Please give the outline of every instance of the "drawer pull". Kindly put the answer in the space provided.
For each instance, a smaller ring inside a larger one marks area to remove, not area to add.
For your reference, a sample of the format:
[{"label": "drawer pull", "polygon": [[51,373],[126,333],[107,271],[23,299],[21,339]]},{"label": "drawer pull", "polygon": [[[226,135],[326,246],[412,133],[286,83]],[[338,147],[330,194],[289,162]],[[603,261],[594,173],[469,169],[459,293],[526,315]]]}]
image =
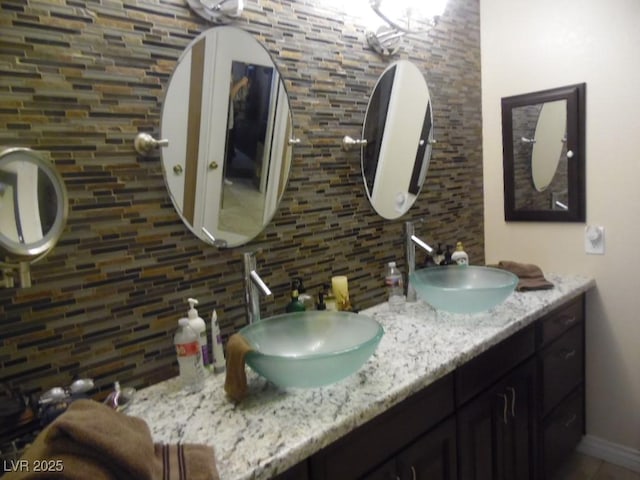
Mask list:
[{"label": "drawer pull", "polygon": [[563,316],[559,317],[556,321],[556,323],[559,323],[565,326],[569,326],[576,322],[577,318],[576,314],[571,316]]},{"label": "drawer pull", "polygon": [[505,394],[496,394],[500,397],[502,397],[503,401],[503,420],[506,425],[508,422],[507,416],[508,408],[508,402],[507,395]]},{"label": "drawer pull", "polygon": [[510,391],[511,391],[512,395],[511,410],[511,414],[515,419],[515,410],[516,396],[516,392],[515,388],[511,387],[507,387],[506,389]]},{"label": "drawer pull", "polygon": [[412,480],[417,480],[417,476],[416,471],[413,465],[411,467],[412,476]]},{"label": "drawer pull", "polygon": [[568,428],[576,421],[577,417],[577,415],[575,414],[573,414],[570,419],[565,422],[564,425],[567,429]]},{"label": "drawer pull", "polygon": [[564,354],[564,358],[565,360],[569,360],[570,359],[576,355],[576,351],[574,348],[573,350],[567,351]]}]

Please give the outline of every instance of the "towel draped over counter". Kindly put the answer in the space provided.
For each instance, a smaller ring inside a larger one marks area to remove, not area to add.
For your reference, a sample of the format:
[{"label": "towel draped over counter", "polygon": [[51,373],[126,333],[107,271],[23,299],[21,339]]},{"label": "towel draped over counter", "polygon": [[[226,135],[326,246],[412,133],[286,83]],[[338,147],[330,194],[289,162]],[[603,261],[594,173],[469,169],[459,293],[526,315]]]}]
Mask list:
[{"label": "towel draped over counter", "polygon": [[24,454],[13,470],[6,474],[5,480],[65,479],[74,480],[119,480],[123,479],[148,480],[219,480],[213,448],[203,445],[184,444],[172,445],[154,444],[147,424],[141,419],[118,412],[98,402],[90,400],[78,400],[71,403],[67,410],[43,430]]}]

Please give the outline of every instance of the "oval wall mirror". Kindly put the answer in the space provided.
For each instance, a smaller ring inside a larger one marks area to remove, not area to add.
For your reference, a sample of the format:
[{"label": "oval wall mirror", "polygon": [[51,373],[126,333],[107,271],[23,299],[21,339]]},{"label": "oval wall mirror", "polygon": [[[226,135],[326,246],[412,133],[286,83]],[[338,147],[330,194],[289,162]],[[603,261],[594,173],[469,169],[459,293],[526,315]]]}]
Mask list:
[{"label": "oval wall mirror", "polygon": [[68,213],[68,201],[65,185],[61,177],[52,164],[43,158],[35,151],[25,148],[11,148],[0,152],[0,250],[9,258],[8,263],[13,260],[31,262],[44,256],[55,246],[64,228]]},{"label": "oval wall mirror", "polygon": [[169,145],[161,150],[164,177],[173,204],[186,226],[201,240],[220,247],[232,247],[242,245],[255,238],[272,219],[286,186],[292,157],[292,118],[287,94],[281,77],[268,51],[247,32],[233,27],[222,26],[209,29],[196,38],[183,52],[171,77],[162,110],[161,137],[169,140]]},{"label": "oval wall mirror", "polygon": [[364,182],[367,195],[374,210],[385,219],[396,219],[406,213],[416,200],[424,183],[429,165],[433,140],[433,120],[430,95],[426,80],[416,65],[406,60],[401,60],[392,64],[382,73],[375,86],[367,108],[363,130],[363,138],[367,141],[362,150],[361,163]]},{"label": "oval wall mirror", "polygon": [[533,142],[533,149],[531,157],[531,169],[534,188],[539,192],[545,191],[551,184],[557,172],[566,176],[566,162],[564,162],[564,169],[559,168],[561,160],[566,158],[566,100],[557,101],[544,103],[541,107],[535,130]]}]

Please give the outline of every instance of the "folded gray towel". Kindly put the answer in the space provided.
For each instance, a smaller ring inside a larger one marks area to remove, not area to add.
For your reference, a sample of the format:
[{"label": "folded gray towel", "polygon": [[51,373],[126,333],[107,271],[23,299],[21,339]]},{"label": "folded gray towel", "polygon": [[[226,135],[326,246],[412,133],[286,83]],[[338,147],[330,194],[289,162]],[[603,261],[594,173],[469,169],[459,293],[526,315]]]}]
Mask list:
[{"label": "folded gray towel", "polygon": [[518,276],[519,280],[516,290],[519,291],[544,290],[550,289],[555,286],[545,278],[541,269],[537,265],[520,263],[512,261],[500,261],[497,265],[493,265],[493,267],[502,269],[510,272]]}]

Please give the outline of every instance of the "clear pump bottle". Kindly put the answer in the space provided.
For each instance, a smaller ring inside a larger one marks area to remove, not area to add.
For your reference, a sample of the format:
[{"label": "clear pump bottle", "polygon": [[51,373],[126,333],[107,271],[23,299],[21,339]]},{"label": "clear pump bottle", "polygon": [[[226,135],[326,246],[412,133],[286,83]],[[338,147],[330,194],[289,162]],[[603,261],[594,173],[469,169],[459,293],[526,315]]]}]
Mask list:
[{"label": "clear pump bottle", "polygon": [[397,262],[388,262],[385,279],[388,296],[388,302],[390,310],[397,313],[403,311],[405,303],[404,290],[404,285],[402,273],[395,263]]}]

